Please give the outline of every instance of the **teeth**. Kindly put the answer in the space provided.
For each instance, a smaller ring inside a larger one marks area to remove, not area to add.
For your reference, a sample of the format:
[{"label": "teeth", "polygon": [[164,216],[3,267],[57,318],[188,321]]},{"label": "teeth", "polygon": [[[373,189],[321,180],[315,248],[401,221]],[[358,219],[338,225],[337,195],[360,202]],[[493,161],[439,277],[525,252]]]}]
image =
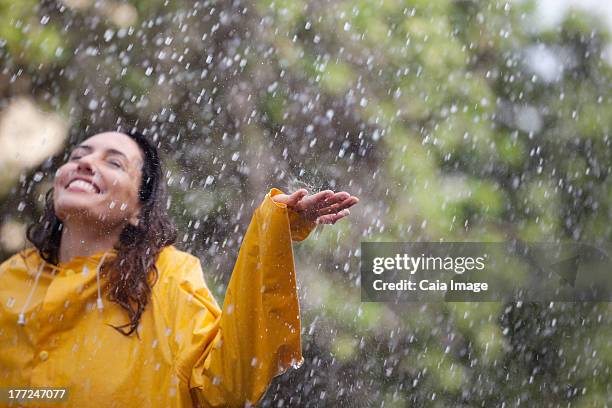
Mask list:
[{"label": "teeth", "polygon": [[97,193],[96,189],[92,184],[87,182],[83,180],[75,180],[70,183],[68,187],[73,186],[73,185],[80,188],[84,189],[93,193]]}]

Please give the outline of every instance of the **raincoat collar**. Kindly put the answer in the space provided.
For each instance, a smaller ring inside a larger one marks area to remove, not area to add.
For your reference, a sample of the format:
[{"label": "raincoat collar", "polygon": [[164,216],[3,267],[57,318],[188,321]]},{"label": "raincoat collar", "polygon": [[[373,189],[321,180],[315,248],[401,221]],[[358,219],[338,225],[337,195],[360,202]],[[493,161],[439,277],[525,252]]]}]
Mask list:
[{"label": "raincoat collar", "polygon": [[59,262],[58,265],[54,265],[45,261],[40,255],[39,251],[35,248],[29,248],[24,251],[24,262],[29,273],[33,276],[41,265],[44,265],[43,269],[43,273],[49,273],[53,275],[69,269],[79,269],[85,266],[90,267],[96,267],[100,262],[106,253],[108,253],[106,257],[107,259],[117,255],[118,251],[114,248],[107,250],[100,251],[94,254],[86,256],[77,256],[66,262]]},{"label": "raincoat collar", "polygon": [[66,262],[59,262],[57,266],[49,264],[47,265],[56,270],[60,270],[67,269],[75,267],[81,267],[84,265],[98,265],[102,259],[106,254],[106,258],[117,254],[117,250],[113,248],[101,251],[91,255],[85,256],[77,256]]},{"label": "raincoat collar", "polygon": [[33,286],[21,311],[18,316],[18,324],[23,326],[26,322],[25,311],[32,300],[32,296],[35,291],[41,276],[44,272],[49,273],[45,271],[48,267],[52,270],[51,274],[55,276],[59,272],[75,268],[94,267],[96,272],[97,294],[97,307],[100,311],[104,308],[101,291],[100,276],[100,270],[105,260],[110,256],[115,256],[118,251],[114,248],[106,250],[87,256],[78,256],[73,258],[67,262],[61,262],[56,266],[45,261],[40,255],[38,250],[34,248],[32,250],[38,261],[36,264],[36,270],[32,271],[29,266],[27,260],[29,254],[26,251],[25,264],[29,273],[35,276]]}]

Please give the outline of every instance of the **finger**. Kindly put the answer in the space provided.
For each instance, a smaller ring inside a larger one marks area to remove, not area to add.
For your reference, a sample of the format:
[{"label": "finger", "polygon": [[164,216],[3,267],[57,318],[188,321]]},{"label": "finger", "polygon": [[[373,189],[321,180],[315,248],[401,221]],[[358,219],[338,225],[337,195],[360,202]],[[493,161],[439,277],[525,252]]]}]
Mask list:
[{"label": "finger", "polygon": [[350,213],[349,209],[345,209],[337,213],[324,215],[318,218],[317,219],[317,223],[320,224],[334,224],[339,220],[349,215]]},{"label": "finger", "polygon": [[[349,194],[345,192],[340,192],[336,193],[333,193],[327,197],[324,201],[320,202],[319,202],[317,206],[313,208],[314,210],[318,211],[322,209],[326,208],[343,201],[344,200],[350,197],[350,194]],[[324,214],[329,213],[329,211],[324,213]]]},{"label": "finger", "polygon": [[289,196],[288,202],[287,204],[291,206],[294,206],[308,194],[308,191],[304,189],[300,189],[290,195]]},{"label": "finger", "polygon": [[334,195],[333,191],[329,190],[325,190],[309,196],[304,197],[299,204],[300,209],[309,212],[313,212],[324,206],[325,200]]},{"label": "finger", "polygon": [[339,220],[349,215],[350,211],[347,209],[338,213],[325,215],[322,216],[317,219],[317,223],[322,224],[334,224]]},{"label": "finger", "polygon": [[325,207],[321,208],[317,213],[319,215],[324,215],[329,214],[336,213],[343,210],[348,208],[358,203],[359,199],[353,196],[349,196],[349,197],[341,201]]}]

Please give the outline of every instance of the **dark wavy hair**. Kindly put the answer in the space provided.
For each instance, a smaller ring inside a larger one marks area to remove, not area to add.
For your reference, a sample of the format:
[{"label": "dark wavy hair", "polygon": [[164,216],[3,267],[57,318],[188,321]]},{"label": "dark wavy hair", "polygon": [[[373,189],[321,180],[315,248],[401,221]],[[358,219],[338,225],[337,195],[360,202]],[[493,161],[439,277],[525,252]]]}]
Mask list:
[{"label": "dark wavy hair", "polygon": [[[141,133],[133,130],[117,130],[128,136],[137,143],[143,154],[144,159],[141,171],[141,182],[139,190],[139,200],[142,206],[139,215],[137,226],[128,223],[123,229],[115,246],[117,256],[105,262],[101,269],[101,274],[109,277],[109,299],[127,311],[129,322],[119,326],[110,325],[124,335],[129,336],[136,331],[142,314],[149,300],[152,288],[158,278],[158,272],[155,263],[159,254],[164,247],[171,245],[176,241],[177,233],[175,226],[166,210],[167,193],[161,159],[157,147]],[[62,230],[62,223],[55,214],[53,199],[53,187],[47,192],[44,212],[39,222],[29,225],[27,229],[27,238],[37,249],[44,260],[55,265],[59,263],[59,253]]]}]

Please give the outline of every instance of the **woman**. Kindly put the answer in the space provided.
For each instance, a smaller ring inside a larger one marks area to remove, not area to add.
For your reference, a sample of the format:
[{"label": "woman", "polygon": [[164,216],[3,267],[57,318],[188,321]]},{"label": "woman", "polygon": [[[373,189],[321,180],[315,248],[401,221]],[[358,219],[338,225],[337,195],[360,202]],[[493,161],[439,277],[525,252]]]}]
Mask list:
[{"label": "woman", "polygon": [[[304,189],[287,195],[273,188],[258,207],[246,232],[221,310],[205,284],[199,259],[174,247],[176,232],[165,210],[167,200],[160,160],[156,148],[138,132],[106,132],[90,137],[72,151],[67,162],[57,170],[42,221],[28,228],[28,238],[35,247],[23,250],[0,265],[0,388],[53,387],[69,389],[64,402],[49,402],[50,406],[132,407],[242,406],[255,404],[264,393],[273,377],[301,363],[300,323],[291,240],[304,240],[317,223],[333,223],[349,214],[348,208],[359,201],[347,193],[320,192],[309,196]],[[33,405],[44,405],[39,399]]]}]

